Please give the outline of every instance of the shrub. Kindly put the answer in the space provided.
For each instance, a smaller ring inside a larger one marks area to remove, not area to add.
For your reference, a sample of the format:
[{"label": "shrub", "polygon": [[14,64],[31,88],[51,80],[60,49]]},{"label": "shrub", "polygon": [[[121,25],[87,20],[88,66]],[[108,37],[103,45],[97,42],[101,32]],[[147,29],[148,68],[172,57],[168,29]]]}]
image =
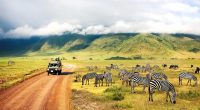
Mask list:
[{"label": "shrub", "polygon": [[196,53],[200,51],[200,49],[196,48],[193,48],[189,50],[189,52],[193,52]]},{"label": "shrub", "polygon": [[117,92],[122,91],[122,88],[120,87],[115,86],[105,89],[104,93],[105,92],[114,92],[119,91]]},{"label": "shrub", "polygon": [[122,92],[127,90],[125,89],[124,89],[121,87],[113,86],[115,87],[108,88],[103,92],[108,93],[107,96],[108,99],[119,101],[124,99],[125,94]]},{"label": "shrub", "polygon": [[115,92],[112,97],[113,100],[120,101],[124,99],[124,94],[121,93],[123,92]]},{"label": "shrub", "polygon": [[133,60],[131,58],[127,57],[116,56],[114,57],[113,57],[105,59],[106,60]]}]

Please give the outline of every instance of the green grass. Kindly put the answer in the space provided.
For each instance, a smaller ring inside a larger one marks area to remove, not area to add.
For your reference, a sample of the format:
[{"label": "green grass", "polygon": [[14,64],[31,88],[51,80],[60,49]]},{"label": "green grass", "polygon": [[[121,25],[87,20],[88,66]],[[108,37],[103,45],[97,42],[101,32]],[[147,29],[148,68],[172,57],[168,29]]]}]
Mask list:
[{"label": "green grass", "polygon": [[[0,60],[0,79],[4,81],[4,83],[2,84],[0,84],[0,89],[9,87],[18,82],[24,80],[24,78],[30,77],[34,75],[33,73],[36,71],[44,71],[45,68],[46,70],[47,65],[49,60],[40,58],[20,57],[16,58],[4,58]],[[8,66],[8,64],[7,64],[9,60],[15,61],[15,65]]]}]

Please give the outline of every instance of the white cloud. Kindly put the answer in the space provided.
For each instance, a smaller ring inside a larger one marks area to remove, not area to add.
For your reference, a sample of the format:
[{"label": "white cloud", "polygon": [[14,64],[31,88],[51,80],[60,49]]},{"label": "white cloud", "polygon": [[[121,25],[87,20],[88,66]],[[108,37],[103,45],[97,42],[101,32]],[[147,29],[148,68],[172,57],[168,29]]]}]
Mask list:
[{"label": "white cloud", "polygon": [[4,35],[12,37],[20,36],[29,37],[35,35],[45,36],[50,35],[59,35],[67,31],[84,34],[84,33],[91,34],[109,33],[128,32],[157,32],[174,33],[178,32],[187,33],[200,34],[199,30],[196,30],[200,28],[200,0],[190,0],[189,2],[186,0],[108,0],[104,1],[96,0],[58,0],[60,1],[52,0],[36,0],[32,1],[22,0],[1,0],[0,9],[0,19],[7,20],[8,23],[13,25],[16,29],[11,29],[4,33]]},{"label": "white cloud", "polygon": [[5,32],[5,36],[12,37],[23,37],[40,36],[57,35],[61,35],[65,32],[79,32],[77,31],[82,28],[81,27],[80,25],[75,25],[77,24],[73,25],[68,23],[62,23],[62,24],[57,22],[53,22],[47,25],[48,26],[43,26],[39,28],[36,28],[36,29],[27,25],[25,25],[21,27],[19,27],[13,30],[11,30],[6,33]]}]

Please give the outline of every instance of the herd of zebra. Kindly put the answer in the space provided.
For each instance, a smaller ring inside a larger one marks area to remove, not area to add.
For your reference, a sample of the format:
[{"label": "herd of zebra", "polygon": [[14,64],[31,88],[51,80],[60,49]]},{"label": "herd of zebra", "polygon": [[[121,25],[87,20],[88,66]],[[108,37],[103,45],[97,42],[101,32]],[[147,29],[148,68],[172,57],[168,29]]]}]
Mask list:
[{"label": "herd of zebra", "polygon": [[[165,91],[167,96],[166,99],[167,103],[168,101],[168,97],[170,100],[170,102],[175,104],[176,102],[176,93],[174,85],[168,81],[168,78],[166,74],[159,72],[154,72],[154,70],[159,69],[161,68],[157,65],[152,66],[152,67],[148,64],[145,66],[136,65],[135,67],[132,67],[132,71],[130,73],[128,70],[124,69],[120,69],[119,66],[112,64],[110,66],[106,66],[105,69],[106,69],[104,73],[102,74],[98,74],[95,72],[91,72],[84,75],[83,74],[82,81],[82,85],[87,84],[89,85],[89,80],[94,78],[96,80],[94,81],[95,87],[99,86],[103,86],[103,81],[105,78],[106,86],[112,85],[112,81],[113,79],[110,70],[114,69],[115,70],[118,72],[118,78],[122,81],[122,85],[126,84],[126,86],[130,86],[131,88],[131,93],[135,93],[135,91],[134,89],[136,86],[143,85],[143,90],[145,93],[145,88],[148,87],[149,99],[149,101],[153,101],[153,94],[155,91],[156,90],[161,91]],[[191,86],[192,79],[195,83],[194,85],[197,86],[197,78],[194,74],[187,72],[181,72],[178,76],[179,85],[182,85],[182,79],[188,79],[187,86],[189,82]],[[178,65],[170,65],[169,69],[173,68],[176,69],[178,68]],[[139,73],[142,72],[147,72],[146,76],[143,76]],[[165,63],[161,66],[164,68],[168,67],[167,66]],[[93,66],[96,70],[98,68],[94,66]],[[83,82],[87,81],[86,82],[86,83]]]}]

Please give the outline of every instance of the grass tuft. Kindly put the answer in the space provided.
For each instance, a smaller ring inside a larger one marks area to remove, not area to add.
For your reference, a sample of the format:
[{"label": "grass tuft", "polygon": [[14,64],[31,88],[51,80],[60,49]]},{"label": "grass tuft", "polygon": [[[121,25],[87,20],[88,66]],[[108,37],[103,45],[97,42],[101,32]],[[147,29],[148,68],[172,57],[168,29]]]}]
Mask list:
[{"label": "grass tuft", "polygon": [[133,108],[133,106],[129,104],[125,103],[127,104],[121,103],[117,103],[113,105],[112,106],[113,109],[118,109],[123,108],[121,109]]},{"label": "grass tuft", "polygon": [[200,97],[200,93],[197,93],[199,92],[189,90],[188,92],[182,92],[178,94],[178,97],[182,99],[186,99],[189,100]]}]

